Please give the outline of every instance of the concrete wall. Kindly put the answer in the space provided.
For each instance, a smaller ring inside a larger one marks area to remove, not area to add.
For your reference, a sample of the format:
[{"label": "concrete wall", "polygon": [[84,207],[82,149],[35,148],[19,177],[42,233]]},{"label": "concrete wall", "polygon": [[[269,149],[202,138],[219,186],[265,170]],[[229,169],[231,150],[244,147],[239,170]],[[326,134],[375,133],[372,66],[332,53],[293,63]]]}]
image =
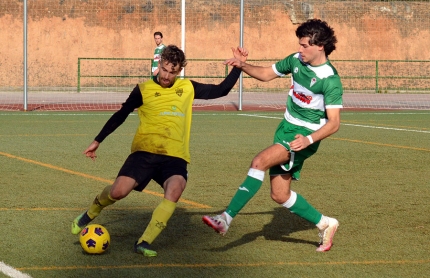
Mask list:
[{"label": "concrete wall", "polygon": [[[28,2],[28,47],[29,87],[52,86],[76,86],[77,57],[118,57],[151,58],[154,50],[153,31],[163,31],[165,44],[181,44],[180,8],[181,0],[136,0],[124,1],[102,0],[40,0]],[[297,39],[294,32],[299,22],[315,17],[325,20],[335,29],[338,39],[338,49],[331,55],[330,59],[341,59],[360,60],[366,59],[413,60],[430,60],[429,36],[430,32],[430,3],[426,1],[291,1],[247,0],[245,9],[244,45],[250,50],[250,59],[265,59],[282,58],[297,49]],[[231,56],[230,47],[239,45],[239,1],[227,0],[222,1],[188,0],[186,14],[186,53],[188,58],[200,58],[223,59]],[[13,88],[22,86],[23,64],[23,0],[18,0],[0,1],[0,87]]]}]

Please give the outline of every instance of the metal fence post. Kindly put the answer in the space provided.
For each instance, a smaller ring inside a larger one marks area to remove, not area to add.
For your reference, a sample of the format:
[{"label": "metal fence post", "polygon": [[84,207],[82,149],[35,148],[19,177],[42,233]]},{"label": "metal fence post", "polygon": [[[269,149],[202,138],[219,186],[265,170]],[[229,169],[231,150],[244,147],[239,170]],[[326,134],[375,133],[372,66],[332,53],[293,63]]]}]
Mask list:
[{"label": "metal fence post", "polygon": [[80,80],[80,74],[81,58],[78,57],[78,62],[77,77],[78,77],[77,84],[77,92],[79,93],[81,91]]},{"label": "metal fence post", "polygon": [[379,90],[378,85],[379,87],[378,83],[379,75],[378,71],[379,73],[378,64],[378,60],[376,60],[375,63],[376,63],[375,67],[376,71],[375,76],[375,86],[376,92],[377,94]]}]

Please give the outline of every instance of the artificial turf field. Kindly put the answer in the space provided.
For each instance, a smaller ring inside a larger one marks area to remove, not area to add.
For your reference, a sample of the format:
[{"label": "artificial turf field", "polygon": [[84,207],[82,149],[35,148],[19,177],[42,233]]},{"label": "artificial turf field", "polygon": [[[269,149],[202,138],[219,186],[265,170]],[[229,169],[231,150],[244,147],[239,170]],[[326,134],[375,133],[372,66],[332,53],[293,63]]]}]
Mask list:
[{"label": "artificial turf field", "polygon": [[300,181],[293,183],[292,188],[303,196],[322,213],[338,219],[340,224],[331,252],[317,253],[318,233],[316,228],[270,200],[270,189],[267,174],[262,188],[234,220],[226,236],[222,237],[201,222],[201,217],[223,211],[245,177],[251,161],[255,154],[272,143],[272,136],[282,116],[282,112],[194,112],[191,136],[191,160],[187,187],[167,227],[152,245],[159,255],[152,259],[133,253],[133,243],[139,238],[150,219],[153,210],[162,199],[162,190],[156,183],[150,183],[144,193],[135,192],[105,210],[94,222],[104,225],[111,235],[111,245],[104,255],[88,255],[82,252],[77,236],[70,234],[70,222],[90,205],[93,199],[104,187],[112,182],[129,152],[132,139],[139,119],[135,113],[100,145],[96,162],[88,159],[82,154],[110,116],[112,112],[0,112],[0,234],[0,277],[156,277],[428,277],[430,270],[430,207],[430,111],[349,111],[342,111],[342,125],[338,133],[323,141],[317,154],[306,161]]}]

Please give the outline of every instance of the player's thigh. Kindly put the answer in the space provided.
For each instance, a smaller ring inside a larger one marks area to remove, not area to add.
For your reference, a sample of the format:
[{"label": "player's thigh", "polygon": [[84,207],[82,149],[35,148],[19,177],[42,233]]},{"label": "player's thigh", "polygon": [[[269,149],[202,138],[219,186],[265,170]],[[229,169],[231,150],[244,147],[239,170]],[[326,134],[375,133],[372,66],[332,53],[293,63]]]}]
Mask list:
[{"label": "player's thigh", "polygon": [[188,176],[187,167],[188,163],[184,160],[180,158],[174,157],[169,157],[165,156],[162,162],[153,176],[153,178],[157,183],[163,187],[165,194],[165,198],[171,201],[176,202],[180,197],[185,188]]},{"label": "player's thigh", "polygon": [[283,146],[279,144],[275,144],[265,149],[255,156],[251,164],[251,168],[262,170],[266,170],[275,165],[278,165],[287,161],[290,159],[290,152]]},{"label": "player's thigh", "polygon": [[187,182],[182,175],[174,175],[172,176],[166,180],[163,186],[164,190],[164,197],[169,200],[173,202],[177,202],[181,196],[186,186],[186,182]]},{"label": "player's thigh", "polygon": [[280,175],[276,175],[270,176],[271,190],[271,198],[276,202],[280,204],[285,203],[290,197],[291,192],[290,189],[292,178],[291,174],[287,173],[286,174]]},{"label": "player's thigh", "polygon": [[[136,182],[133,189],[137,191],[142,191],[147,185],[153,177],[155,173],[158,168],[162,163],[163,156],[141,151],[137,151],[129,155],[128,157],[119,171],[118,177],[127,177],[134,180]],[[122,178],[120,181],[126,183]]]},{"label": "player's thigh", "polygon": [[127,196],[137,185],[137,184],[136,180],[130,177],[124,176],[118,176],[113,184],[113,185],[110,191],[110,196],[114,199],[118,200],[123,198]]}]

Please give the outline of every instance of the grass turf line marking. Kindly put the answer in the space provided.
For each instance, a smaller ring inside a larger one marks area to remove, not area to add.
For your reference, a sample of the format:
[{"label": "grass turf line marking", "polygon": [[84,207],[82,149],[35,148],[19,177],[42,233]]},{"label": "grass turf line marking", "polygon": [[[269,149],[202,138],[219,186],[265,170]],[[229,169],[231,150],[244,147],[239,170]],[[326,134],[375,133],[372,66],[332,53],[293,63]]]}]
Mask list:
[{"label": "grass turf line marking", "polygon": [[[86,207],[84,208],[63,208],[59,207],[55,208],[56,207],[46,208],[6,208],[2,207],[4,208],[0,208],[0,211],[81,211],[89,208]],[[125,207],[110,207],[110,206],[104,209],[105,210],[119,211],[130,210],[154,209],[154,206],[145,206]],[[178,208],[187,209],[194,209],[197,207],[192,205],[190,206],[178,206]]]},{"label": "grass turf line marking", "polygon": [[101,265],[95,266],[61,266],[39,267],[22,267],[16,269],[23,270],[66,270],[89,269],[128,269],[151,268],[163,268],[167,267],[176,268],[205,268],[212,267],[210,268],[219,267],[254,267],[287,266],[324,266],[347,265],[392,265],[394,264],[398,265],[415,264],[426,264],[430,263],[430,259],[425,259],[423,260],[394,260],[390,261],[386,260],[364,261],[349,261],[327,262],[272,262],[274,263],[267,262],[245,263],[212,263],[190,264],[159,264],[137,265],[99,266]]},{"label": "grass turf line marking", "polygon": [[[352,126],[357,127],[361,127],[379,129],[391,130],[400,131],[405,131],[421,133],[430,133],[430,131],[418,130],[409,129],[397,128],[384,127],[376,126],[363,125],[355,124],[349,124],[341,122],[341,125]],[[278,119],[280,120],[284,118],[280,117],[276,117],[259,115],[245,114],[238,114],[238,116],[258,117],[263,118],[274,119]]]},{"label": "grass turf line marking", "polygon": [[[29,159],[2,152],[0,152],[0,155],[2,155],[6,157],[15,159],[23,161],[29,163],[34,164],[55,170],[64,172],[70,174],[80,176],[86,178],[111,184],[114,182],[111,180],[106,179],[78,172],[63,168],[53,165],[44,163]],[[178,202],[185,203],[185,204],[192,205],[198,208],[211,208],[210,206],[202,204],[181,198]],[[164,197],[164,195],[159,193],[144,189],[143,192],[160,197]]]},{"label": "grass turf line marking", "polygon": [[368,144],[380,146],[390,147],[404,149],[421,151],[430,152],[430,149],[418,148],[406,146],[396,145],[381,143],[364,141],[360,140],[348,139],[343,138],[329,137],[328,139],[343,141],[358,143],[364,144]]},{"label": "grass turf line marking", "polygon": [[19,271],[16,269],[8,265],[1,261],[0,262],[0,272],[4,274],[9,277],[14,278],[30,278],[32,277],[28,275]]},{"label": "grass turf line marking", "polygon": [[351,126],[358,127],[372,128],[377,129],[393,130],[398,131],[405,131],[421,133],[430,133],[430,131],[420,130],[415,130],[399,128],[386,127],[376,126],[362,125],[356,124],[352,124],[342,123],[341,125]]}]

